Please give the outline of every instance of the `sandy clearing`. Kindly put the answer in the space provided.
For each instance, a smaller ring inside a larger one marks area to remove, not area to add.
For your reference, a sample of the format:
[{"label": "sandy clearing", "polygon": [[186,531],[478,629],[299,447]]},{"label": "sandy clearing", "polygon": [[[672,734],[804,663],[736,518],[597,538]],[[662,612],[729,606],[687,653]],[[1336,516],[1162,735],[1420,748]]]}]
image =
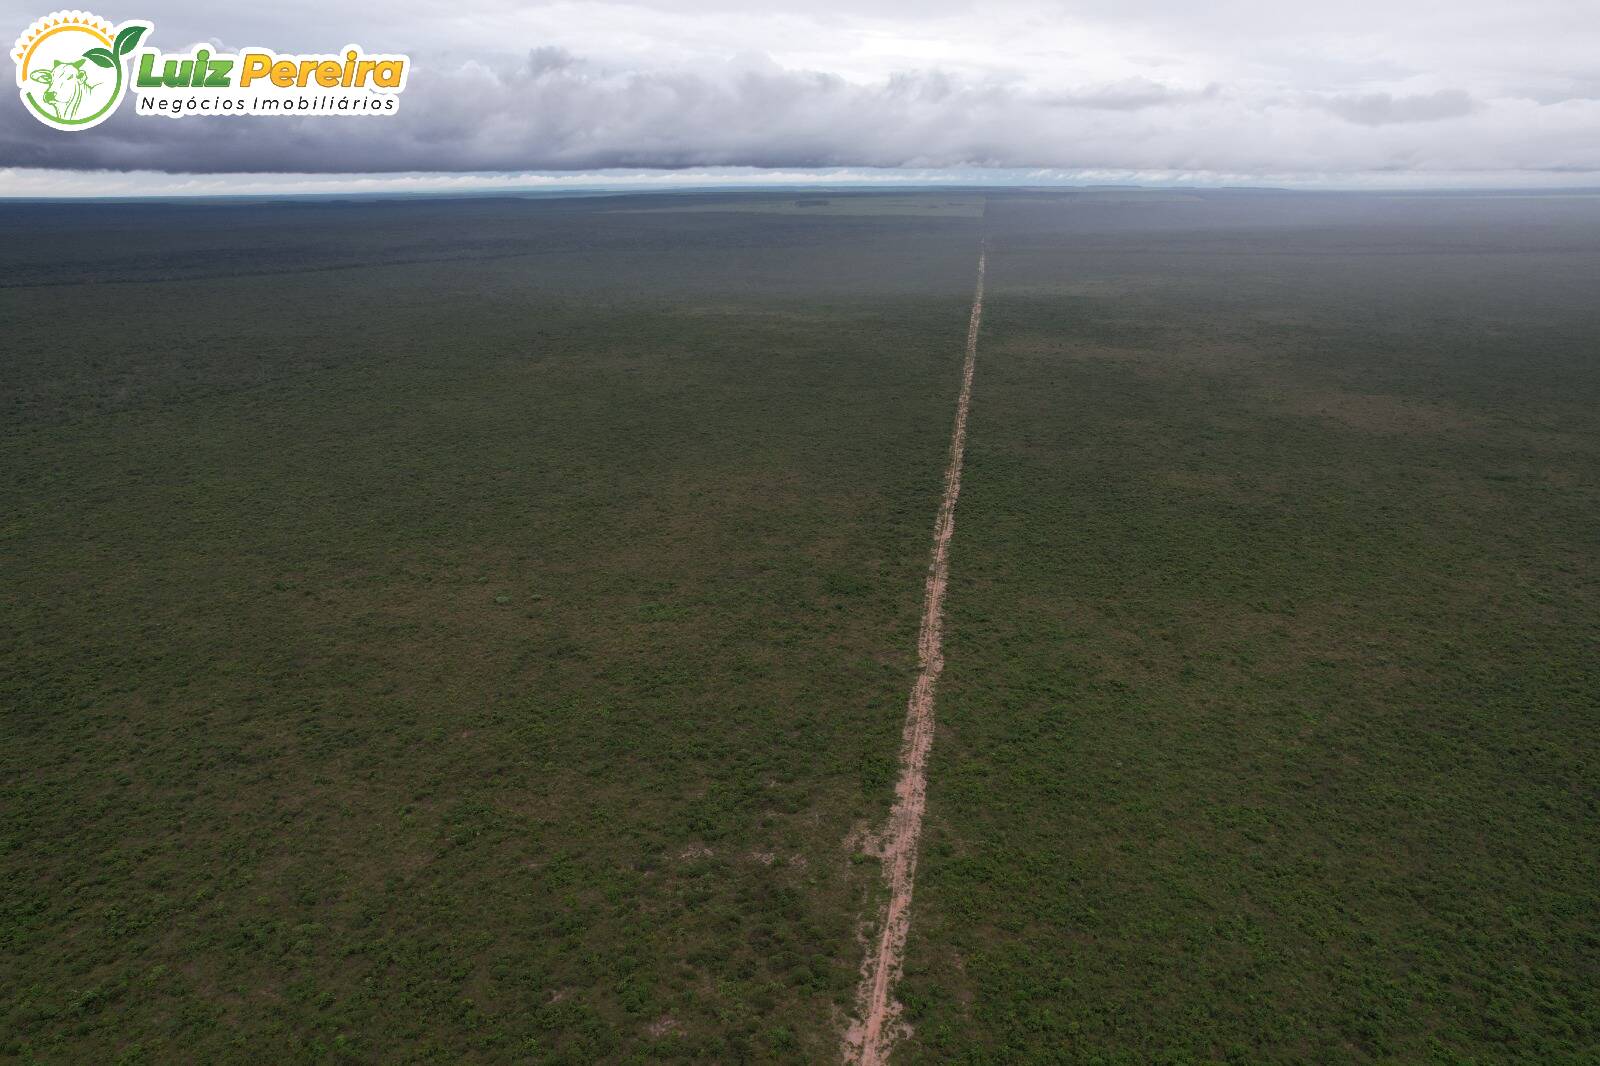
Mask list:
[{"label": "sandy clearing", "polygon": [[926,766],[934,731],[934,690],[942,669],[942,607],[948,579],[948,557],[962,470],[967,419],[983,303],[987,246],[980,249],[975,293],[969,323],[962,377],[941,502],[936,517],[930,562],[925,585],[925,603],[918,638],[919,671],[908,700],[895,801],[886,828],[875,844],[891,894],[876,937],[870,942],[857,995],[857,1017],[845,1032],[844,1061],[865,1066],[882,1066],[898,1031],[899,1004],[891,996],[900,973],[910,922],[910,906],[926,797]]}]

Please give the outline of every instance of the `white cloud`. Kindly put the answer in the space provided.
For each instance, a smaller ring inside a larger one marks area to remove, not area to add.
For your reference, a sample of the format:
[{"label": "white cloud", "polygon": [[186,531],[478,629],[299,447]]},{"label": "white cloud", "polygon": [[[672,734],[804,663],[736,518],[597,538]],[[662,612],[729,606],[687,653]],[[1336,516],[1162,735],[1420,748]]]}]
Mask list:
[{"label": "white cloud", "polygon": [[1467,116],[1479,105],[1466,93],[1459,90],[1441,90],[1429,94],[1399,95],[1388,93],[1342,94],[1324,98],[1321,102],[1329,111],[1353,123],[1370,126],[1400,123],[1434,121]]}]

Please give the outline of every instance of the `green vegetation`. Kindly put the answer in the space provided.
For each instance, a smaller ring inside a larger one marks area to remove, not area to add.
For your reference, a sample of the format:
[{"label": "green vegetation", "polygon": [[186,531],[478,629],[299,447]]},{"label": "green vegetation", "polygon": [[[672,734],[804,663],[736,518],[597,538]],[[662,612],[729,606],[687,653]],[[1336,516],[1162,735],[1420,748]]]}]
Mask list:
[{"label": "green vegetation", "polygon": [[[29,1061],[392,1061],[813,1060],[832,1056],[857,973],[855,927],[875,888],[875,866],[853,863],[844,838],[887,808],[931,515],[938,494],[976,233],[723,233],[715,253],[700,225],[659,226],[643,251],[640,225],[548,207],[417,205],[278,209],[294,221],[247,243],[283,252],[280,272],[217,259],[229,243],[265,209],[192,208],[149,225],[136,208],[103,211],[124,243],[178,273],[211,261],[216,278],[12,288],[3,295],[11,330],[3,472],[4,933],[2,1055]],[[349,242],[417,238],[434,242],[381,258],[441,261],[306,272],[292,264],[341,262]],[[469,262],[470,244],[521,226],[560,251]],[[925,291],[848,293],[862,270]],[[74,254],[66,219],[46,242]]]},{"label": "green vegetation", "polygon": [[1585,199],[1103,192],[990,195],[895,193],[200,205],[1,205],[0,579],[0,1057],[20,1061],[826,1062],[835,1060],[862,954],[857,928],[881,897],[877,868],[848,842],[887,813],[981,231],[990,233],[989,284],[955,536],[929,810],[902,997],[915,1030],[896,1062],[1591,1061],[1600,1055],[1600,776],[1596,765],[1600,630],[1600,322],[1590,282],[1600,264],[1600,211]]},{"label": "green vegetation", "polygon": [[917,1034],[900,1061],[1319,1062],[1593,1061],[1600,1055],[1597,773],[1600,613],[1595,515],[1600,514],[1600,315],[1586,290],[1600,256],[1595,217],[1527,211],[1514,239],[1443,204],[1414,208],[1411,233],[1328,227],[1245,230],[1222,202],[1214,218],[1144,214],[1135,233],[1023,204],[990,206],[991,276],[951,584],[945,674],[905,998]]}]

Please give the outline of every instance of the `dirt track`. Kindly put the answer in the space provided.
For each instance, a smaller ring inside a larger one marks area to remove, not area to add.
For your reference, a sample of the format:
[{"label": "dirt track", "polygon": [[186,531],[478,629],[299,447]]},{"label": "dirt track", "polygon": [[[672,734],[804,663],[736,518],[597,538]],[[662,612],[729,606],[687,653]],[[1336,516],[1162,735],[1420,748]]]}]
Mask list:
[{"label": "dirt track", "polygon": [[882,922],[863,963],[856,1018],[845,1035],[845,1060],[863,1066],[881,1066],[898,1031],[896,1020],[901,1006],[891,998],[899,974],[910,923],[910,905],[926,798],[926,765],[933,738],[935,685],[942,671],[942,607],[948,579],[948,556],[960,486],[968,411],[983,304],[987,248],[980,250],[976,288],[969,323],[962,378],[941,502],[937,513],[918,642],[920,669],[908,700],[896,796],[886,828],[876,844],[891,893]]}]

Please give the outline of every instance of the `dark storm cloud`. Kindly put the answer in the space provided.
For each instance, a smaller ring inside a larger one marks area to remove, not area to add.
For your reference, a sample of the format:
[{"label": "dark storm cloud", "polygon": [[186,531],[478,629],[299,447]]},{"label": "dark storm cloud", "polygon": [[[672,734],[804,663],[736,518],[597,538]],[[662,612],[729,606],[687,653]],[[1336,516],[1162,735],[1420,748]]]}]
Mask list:
[{"label": "dark storm cloud", "polygon": [[1203,98],[1145,79],[1046,95],[997,84],[976,84],[939,70],[900,73],[865,87],[826,72],[784,70],[769,63],[748,63],[713,71],[605,71],[560,48],[545,47],[503,70],[472,62],[447,72],[418,65],[396,118],[285,118],[171,119],[135,116],[127,105],[91,137],[64,137],[14,109],[0,111],[0,153],[9,164],[60,168],[175,169],[196,172],[296,171],[308,172],[723,166],[1080,165],[1086,161],[1026,134],[1039,113],[1066,108],[1120,112]]},{"label": "dark storm cloud", "polygon": [[[396,118],[168,118],[137,117],[128,106],[90,136],[63,136],[14,109],[0,109],[0,157],[11,166],[191,172],[349,172],[566,170],[625,167],[989,166],[1256,169],[1273,162],[1262,155],[1300,136],[1303,156],[1321,166],[1386,167],[1413,156],[1414,143],[1373,141],[1353,144],[1319,140],[1318,122],[1394,126],[1471,115],[1476,103],[1460,90],[1408,96],[1381,94],[1305,98],[1295,103],[1249,101],[1214,86],[1191,91],[1143,78],[1046,93],[934,71],[901,73],[865,86],[826,72],[787,70],[756,60],[707,70],[608,71],[560,48],[539,48],[498,68],[472,61],[448,71],[419,64]],[[1532,153],[1495,161],[1499,166],[1526,166],[1540,161]]]}]

